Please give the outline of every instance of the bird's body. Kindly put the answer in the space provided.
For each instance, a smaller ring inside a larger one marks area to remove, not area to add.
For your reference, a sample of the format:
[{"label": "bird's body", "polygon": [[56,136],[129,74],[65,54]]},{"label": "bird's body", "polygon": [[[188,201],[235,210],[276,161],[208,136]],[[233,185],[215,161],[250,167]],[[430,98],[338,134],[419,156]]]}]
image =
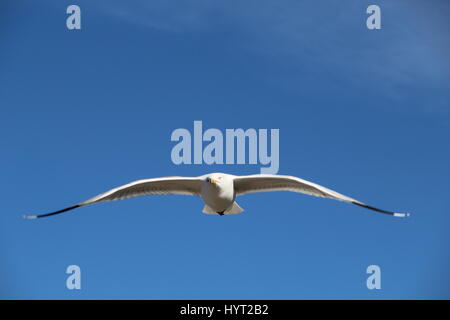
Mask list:
[{"label": "bird's body", "polygon": [[[201,196],[206,206],[210,208],[214,212],[222,214],[229,208],[230,208],[235,200],[236,196],[232,179],[228,176],[224,176],[212,175],[208,180],[202,181],[201,192]],[[204,213],[209,213],[207,208],[204,208]]]},{"label": "bird's body", "polygon": [[348,202],[376,211],[395,216],[403,217],[409,215],[404,213],[397,213],[376,208],[311,182],[292,176],[261,174],[242,176],[238,176],[221,173],[214,173],[196,177],[168,177],[139,180],[110,190],[90,199],[67,208],[46,214],[29,216],[25,218],[39,218],[62,213],[80,207],[101,202],[119,200],[144,195],[169,194],[180,194],[195,195],[201,197],[205,204],[203,212],[209,214],[216,214],[223,215],[240,213],[244,210],[235,202],[236,197],[250,193],[280,191],[289,191]]}]

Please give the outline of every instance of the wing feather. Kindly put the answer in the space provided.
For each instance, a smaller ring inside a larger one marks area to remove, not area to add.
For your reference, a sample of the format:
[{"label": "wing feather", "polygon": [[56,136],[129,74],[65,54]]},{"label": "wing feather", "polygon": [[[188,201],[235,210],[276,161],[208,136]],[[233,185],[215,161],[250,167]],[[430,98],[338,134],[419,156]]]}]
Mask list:
[{"label": "wing feather", "polygon": [[237,196],[246,194],[263,192],[284,191],[290,191],[320,197],[328,198],[355,204],[368,209],[399,217],[405,217],[410,214],[393,212],[376,208],[354,199],[314,183],[292,176],[275,175],[265,174],[256,174],[258,175],[238,176],[234,179],[234,187]]},{"label": "wing feather", "polygon": [[87,205],[109,201],[113,201],[137,197],[147,195],[166,195],[170,194],[185,195],[200,195],[201,189],[201,178],[195,177],[164,177],[160,178],[156,178],[140,180],[112,189],[104,193],[98,195],[85,201],[69,207],[57,211],[39,215],[35,215],[23,216],[26,218],[31,219],[45,217],[69,211]]},{"label": "wing feather", "polygon": [[82,203],[84,205],[108,201],[113,201],[131,198],[146,195],[165,195],[169,194],[188,195],[199,195],[201,191],[201,181],[199,178],[181,177],[164,177],[162,178],[156,178],[140,180],[112,189],[88,200]]},{"label": "wing feather", "polygon": [[258,175],[251,175],[238,177],[234,179],[234,185],[237,196],[238,195],[263,192],[286,191],[296,192],[310,195],[320,197],[332,198],[338,200],[343,200],[352,201],[353,199],[319,185],[293,176],[275,175],[264,174]]}]

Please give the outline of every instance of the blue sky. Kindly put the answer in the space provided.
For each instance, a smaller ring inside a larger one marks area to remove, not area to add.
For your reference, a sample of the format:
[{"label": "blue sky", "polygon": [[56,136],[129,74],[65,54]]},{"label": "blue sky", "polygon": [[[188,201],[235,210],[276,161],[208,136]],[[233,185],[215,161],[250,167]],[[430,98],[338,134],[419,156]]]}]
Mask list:
[{"label": "blue sky", "polygon": [[[447,1],[345,1],[226,1],[176,1],[170,5],[165,1],[18,1],[2,1],[0,37],[0,149],[1,203],[0,226],[0,299],[446,299],[450,298],[449,174],[450,44],[447,31],[450,5]],[[40,213],[63,208],[125,183],[138,179],[170,175],[199,175],[216,171],[237,174],[259,173],[260,165],[174,165],[171,161],[171,132],[178,127],[192,130],[194,120],[202,120],[205,128],[280,128],[280,174],[297,175],[383,209],[412,212],[410,219],[398,219],[339,202],[289,193],[254,194],[237,199],[246,212],[240,215],[224,217],[203,215],[201,200],[194,197],[154,196],[92,206],[48,219],[22,220],[23,213]],[[382,30],[370,31],[365,27],[366,9],[369,4],[379,4],[382,10]],[[69,32],[66,27],[66,7],[77,3],[82,9],[82,30]],[[373,264],[382,267],[382,290],[366,289],[366,267]],[[67,290],[65,269],[72,264],[81,266],[82,290]]]}]

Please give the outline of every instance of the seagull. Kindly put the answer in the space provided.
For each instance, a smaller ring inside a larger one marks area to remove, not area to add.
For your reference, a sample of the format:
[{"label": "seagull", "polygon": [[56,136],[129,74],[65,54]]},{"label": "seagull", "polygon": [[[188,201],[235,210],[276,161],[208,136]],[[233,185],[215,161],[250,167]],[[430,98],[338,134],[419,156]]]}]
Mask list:
[{"label": "seagull", "polygon": [[254,193],[280,191],[288,191],[347,202],[372,210],[397,217],[408,217],[408,213],[393,212],[376,208],[354,199],[314,183],[293,176],[266,174],[260,174],[239,176],[221,173],[213,173],[195,177],[181,177],[175,176],[138,180],[110,190],[85,201],[57,211],[38,215],[25,215],[24,218],[31,219],[47,217],[65,212],[81,207],[102,202],[119,200],[146,195],[166,195],[170,194],[183,195],[193,195],[201,197],[205,204],[202,212],[208,214],[228,215],[240,213],[244,211],[235,201],[237,196]]}]

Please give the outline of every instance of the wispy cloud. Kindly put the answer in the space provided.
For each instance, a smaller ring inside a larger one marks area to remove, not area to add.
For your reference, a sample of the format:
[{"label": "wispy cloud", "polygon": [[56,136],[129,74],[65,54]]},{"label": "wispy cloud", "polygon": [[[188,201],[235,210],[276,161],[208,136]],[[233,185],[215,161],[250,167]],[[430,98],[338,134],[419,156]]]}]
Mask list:
[{"label": "wispy cloud", "polygon": [[[370,81],[376,91],[389,97],[394,101],[404,102],[412,90],[422,90],[427,93],[435,92],[437,100],[423,102],[423,110],[448,113],[449,109],[450,65],[448,58],[450,51],[450,42],[446,32],[450,24],[444,12],[450,12],[450,4],[444,1],[431,4],[420,1],[397,2],[378,0],[382,10],[382,30],[370,31],[365,28],[366,15],[365,10],[370,3],[366,1],[348,1],[344,4],[339,1],[322,2],[312,1],[271,1],[267,0],[251,1],[212,1],[202,0],[180,1],[147,0],[121,1],[102,0],[97,2],[102,11],[129,22],[169,32],[193,32],[213,29],[218,26],[241,30],[245,36],[239,46],[265,56],[293,70],[329,70],[331,79],[335,74],[338,79],[345,78],[356,86],[360,83]],[[295,81],[290,81],[290,85],[295,87]],[[272,81],[277,81],[276,77],[272,76]]]},{"label": "wispy cloud", "polygon": [[220,12],[223,7],[219,2],[201,0],[185,1],[174,1],[154,0],[150,1],[142,0],[136,0],[132,1],[99,1],[96,3],[104,12],[125,20],[129,22],[166,31],[175,32],[184,32],[204,28],[213,23],[212,17],[215,12]]}]

